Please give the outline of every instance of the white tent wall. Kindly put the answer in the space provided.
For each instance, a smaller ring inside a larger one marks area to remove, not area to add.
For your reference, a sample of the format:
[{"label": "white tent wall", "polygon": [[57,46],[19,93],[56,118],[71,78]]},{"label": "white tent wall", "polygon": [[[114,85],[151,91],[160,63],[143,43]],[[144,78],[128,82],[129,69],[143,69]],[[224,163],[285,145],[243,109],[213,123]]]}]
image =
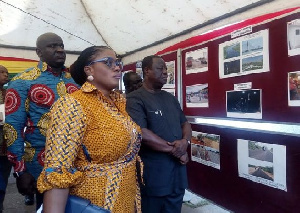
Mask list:
[{"label": "white tent wall", "polygon": [[[63,1],[59,0],[0,0],[0,56],[25,58],[38,60],[34,50],[36,38],[41,34],[47,32],[55,32],[63,38],[68,55],[66,65],[70,65],[77,58],[76,54],[91,45],[107,45],[112,47],[122,57],[125,64],[133,63],[172,45],[187,39],[227,25],[268,13],[274,12],[293,7],[300,6],[299,0],[229,0],[190,0],[186,1],[178,0],[120,0],[116,1],[74,0]],[[235,15],[217,21],[181,36],[175,36],[191,28],[234,12]],[[239,10],[262,2],[264,3],[240,13]],[[176,38],[162,42],[161,41],[171,36]],[[142,48],[145,50],[135,51]]]},{"label": "white tent wall", "polygon": [[143,59],[145,56],[154,54],[161,50],[162,50],[177,43],[185,40],[194,36],[200,35],[212,30],[213,30],[232,24],[245,20],[269,13],[275,12],[286,9],[300,6],[299,0],[292,0],[288,1],[284,0],[276,0],[269,3],[267,3],[259,7],[254,8],[244,12],[219,21],[211,25],[206,26],[200,29],[193,31],[188,34],[181,36],[163,43],[146,49],[127,56],[123,58],[124,64],[129,64]]}]

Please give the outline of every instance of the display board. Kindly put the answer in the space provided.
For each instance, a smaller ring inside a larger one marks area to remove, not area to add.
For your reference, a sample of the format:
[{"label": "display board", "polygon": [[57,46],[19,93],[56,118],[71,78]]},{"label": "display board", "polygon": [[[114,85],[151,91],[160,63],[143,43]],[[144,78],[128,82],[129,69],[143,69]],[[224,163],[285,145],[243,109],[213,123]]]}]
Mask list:
[{"label": "display board", "polygon": [[[204,159],[204,163],[193,159],[188,163],[188,173],[189,189],[194,192],[234,212],[252,213],[253,212],[270,212],[274,213],[289,212],[298,212],[300,207],[300,186],[299,182],[300,174],[298,171],[300,164],[299,158],[300,148],[299,137],[295,137],[275,134],[255,133],[248,131],[239,130],[200,125],[192,125],[193,131],[200,132],[216,136],[218,136],[219,152],[219,161],[215,161],[210,154]],[[242,145],[247,140],[246,152],[239,147],[242,139]],[[262,155],[253,156],[255,151]],[[271,171],[267,170],[267,166],[272,167]],[[193,158],[193,153],[190,149],[191,157]],[[238,168],[246,166],[246,169]],[[219,165],[213,162],[219,162]]]},{"label": "display board", "polygon": [[[299,212],[300,206],[300,174],[298,170],[300,163],[300,154],[299,132],[283,130],[266,131],[259,128],[259,124],[288,127],[300,123],[300,57],[300,15],[299,10],[290,14],[282,14],[254,25],[250,25],[229,33],[228,28],[224,28],[224,35],[218,29],[218,37],[206,40],[202,39],[200,43],[190,47],[183,48],[181,52],[181,70],[177,70],[178,61],[176,52],[168,53],[162,56],[168,66],[174,67],[175,78],[173,83],[171,79],[166,86],[173,90],[175,86],[176,95],[183,97],[182,105],[184,113],[190,120],[195,119],[192,123],[193,135],[189,149],[190,161],[187,166],[189,185],[190,190],[222,206],[235,212],[273,212]],[[223,121],[244,122],[244,127],[218,124],[218,119]],[[196,123],[199,118],[215,119],[214,124]],[[132,70],[136,69],[136,63],[128,66],[125,70]],[[252,130],[247,126],[250,122],[258,127]]]},{"label": "display board", "polygon": [[[300,149],[299,134],[278,134],[274,131],[269,133],[258,128],[253,133],[245,124],[243,128],[239,126],[231,128],[218,125],[218,120],[240,122],[264,122],[287,125],[300,123],[300,101],[300,12],[283,16],[237,31],[183,50],[182,54],[183,106],[184,113],[195,121],[192,125],[193,133],[192,143],[189,151],[192,160],[187,164],[188,169],[189,189],[198,194],[217,203],[222,206],[235,212],[298,212],[300,208],[300,186],[299,182],[300,174],[298,170],[300,164],[299,157]],[[197,124],[197,118],[216,118],[215,125]]]},{"label": "display board", "polygon": [[[166,63],[168,75],[167,82],[163,87],[162,89],[168,92],[177,97],[178,91],[178,87],[176,86],[181,78],[182,77],[178,76],[177,63],[177,52],[174,52],[161,56],[164,60]],[[123,76],[125,72],[132,71],[137,72],[142,78],[142,65],[141,61],[138,61],[138,62],[130,64],[124,66],[124,68],[122,72]],[[121,86],[124,93],[124,87]],[[122,85],[122,82],[120,82],[120,85]]]},{"label": "display board", "polygon": [[193,47],[187,48],[182,51],[183,108],[186,115],[195,116],[230,118],[257,119],[265,121],[286,122],[300,122],[300,116],[294,116],[300,113],[300,37],[300,16],[298,12],[284,17],[277,18],[269,22],[251,26],[251,30],[244,30],[244,34],[228,34],[212,41],[208,41]]}]

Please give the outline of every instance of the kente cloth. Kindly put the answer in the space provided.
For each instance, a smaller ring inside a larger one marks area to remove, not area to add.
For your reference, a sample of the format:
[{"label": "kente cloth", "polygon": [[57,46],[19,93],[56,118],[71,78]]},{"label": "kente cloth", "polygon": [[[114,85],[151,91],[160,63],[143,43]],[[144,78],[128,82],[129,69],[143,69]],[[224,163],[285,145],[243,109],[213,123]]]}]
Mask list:
[{"label": "kente cloth", "polygon": [[9,160],[13,163],[15,171],[29,171],[36,179],[42,170],[43,164],[46,131],[48,127],[49,119],[49,114],[50,108],[55,101],[59,98],[75,91],[80,87],[72,79],[68,69],[64,67],[61,74],[56,73],[45,63],[41,61],[34,67],[30,68],[14,77],[10,82],[6,91],[5,106],[5,111],[6,115],[4,128],[4,132],[7,143],[8,153],[7,153]]},{"label": "kente cloth", "polygon": [[[123,213],[141,212],[140,207],[140,192],[138,184],[137,171],[137,166],[142,166],[138,153],[141,143],[140,127],[134,123],[125,110],[125,98],[118,93],[112,92],[109,94],[110,98],[106,97],[90,83],[86,82],[80,90],[64,97],[55,103],[51,112],[51,120],[47,136],[45,156],[45,166],[38,180],[38,190],[41,192],[55,188],[69,188],[71,194],[90,200],[94,204],[102,207],[116,213]],[[139,171],[144,170],[141,167]]]}]

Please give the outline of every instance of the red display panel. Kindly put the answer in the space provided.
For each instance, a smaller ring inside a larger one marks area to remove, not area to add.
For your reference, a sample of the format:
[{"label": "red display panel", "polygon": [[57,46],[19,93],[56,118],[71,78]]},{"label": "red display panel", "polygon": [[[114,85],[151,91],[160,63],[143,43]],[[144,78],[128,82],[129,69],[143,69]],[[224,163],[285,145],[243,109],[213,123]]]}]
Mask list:
[{"label": "red display panel", "polygon": [[[268,29],[269,33],[269,63],[270,71],[234,77],[219,79],[219,45],[231,39],[230,35],[221,38],[198,46],[183,50],[182,53],[182,64],[185,65],[186,53],[195,50],[208,47],[208,71],[204,72],[190,74],[186,75],[186,67],[182,66],[183,94],[183,109],[186,115],[191,116],[223,117],[227,117],[226,106],[226,91],[234,90],[234,84],[252,82],[252,89],[261,89],[262,101],[262,120],[280,122],[300,122],[300,116],[296,116],[300,113],[300,106],[296,107],[288,106],[288,72],[300,71],[300,55],[297,55],[288,57],[287,38],[287,23],[293,20],[300,18],[300,13],[296,13],[264,24],[252,27],[253,33]],[[209,107],[195,108],[186,107],[186,86],[197,84],[203,84],[208,82]]]},{"label": "red display panel", "polygon": [[[300,199],[300,174],[299,169],[300,163],[299,158],[300,154],[300,145],[298,137],[287,136],[274,134],[255,133],[248,131],[239,130],[198,125],[192,125],[193,130],[206,133],[220,135],[220,170],[215,169],[197,162],[191,161],[187,164],[188,170],[189,189],[198,194],[226,208],[235,212],[251,213],[256,212],[270,212],[274,213],[291,212],[298,212],[300,208],[299,197]],[[237,139],[244,139],[282,145],[286,146],[286,176],[287,192],[258,183],[252,181],[238,176]]]}]

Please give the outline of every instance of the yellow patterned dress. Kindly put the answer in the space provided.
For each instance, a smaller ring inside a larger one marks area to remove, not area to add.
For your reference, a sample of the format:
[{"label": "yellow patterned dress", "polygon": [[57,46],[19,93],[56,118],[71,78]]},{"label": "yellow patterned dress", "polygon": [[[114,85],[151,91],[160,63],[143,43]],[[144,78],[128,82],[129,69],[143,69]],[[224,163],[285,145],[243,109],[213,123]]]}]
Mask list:
[{"label": "yellow patterned dress", "polygon": [[140,128],[131,119],[128,115],[125,109],[126,100],[119,94],[115,92],[110,93],[110,98],[114,101],[112,103],[90,83],[86,82],[79,91],[77,91],[58,100],[53,106],[51,113],[51,120],[47,134],[44,168],[38,179],[38,188],[40,192],[44,192],[53,188],[70,188],[70,194],[76,195],[90,200],[94,204],[105,208],[116,213],[127,213],[140,212],[140,194],[137,179],[137,165],[142,166],[138,153],[141,143],[141,139]]}]

